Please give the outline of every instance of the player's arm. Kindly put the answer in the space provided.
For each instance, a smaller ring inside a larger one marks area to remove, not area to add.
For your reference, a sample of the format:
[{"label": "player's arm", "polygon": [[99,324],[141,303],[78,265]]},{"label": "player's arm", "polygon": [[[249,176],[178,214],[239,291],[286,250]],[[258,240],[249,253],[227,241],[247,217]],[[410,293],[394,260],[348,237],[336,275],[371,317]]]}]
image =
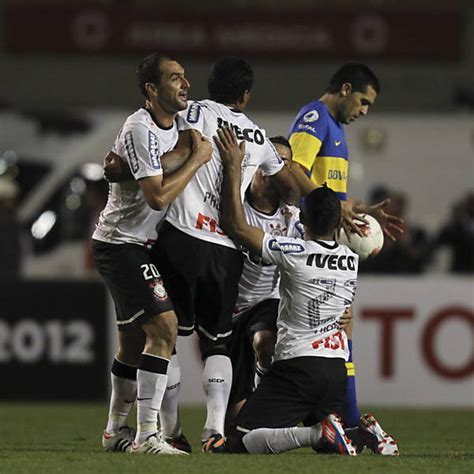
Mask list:
[{"label": "player's arm", "polygon": [[196,132],[191,131],[192,147],[192,151],[191,155],[177,171],[168,175],[159,175],[143,178],[138,180],[140,187],[149,206],[157,210],[161,210],[172,202],[184,189],[199,168],[210,159],[212,150],[211,143],[202,137]]},{"label": "player's arm", "polygon": [[322,135],[324,135],[326,129],[323,125],[320,132],[321,136],[306,131],[302,131],[291,134],[289,140],[293,155],[293,166],[292,173],[299,186],[302,195],[305,196],[317,187],[318,184],[321,185],[324,183],[315,184],[310,177],[310,173],[322,145]]},{"label": "player's arm", "polygon": [[300,163],[294,162],[293,163],[291,172],[293,176],[299,187],[302,196],[305,196],[317,187],[313,182],[308,175],[308,171]]},{"label": "player's arm", "polygon": [[[179,133],[178,141],[174,149],[162,155],[160,159],[163,170],[163,175],[166,176],[173,173],[182,166],[192,153],[192,145],[191,130],[186,130]],[[129,167],[124,159],[112,151],[110,151],[103,160],[103,172],[104,178],[109,182],[121,182],[135,179]]]},{"label": "player's arm", "polygon": [[214,138],[215,142],[220,153],[221,159],[224,166],[224,176],[222,198],[222,208],[221,223],[224,230],[231,238],[241,243],[251,252],[260,256],[262,255],[262,244],[264,233],[262,229],[251,226],[247,223],[241,199],[240,186],[241,188],[241,166],[245,151],[245,141],[241,142],[240,147],[232,130],[228,128],[223,128],[218,130],[218,136]]}]

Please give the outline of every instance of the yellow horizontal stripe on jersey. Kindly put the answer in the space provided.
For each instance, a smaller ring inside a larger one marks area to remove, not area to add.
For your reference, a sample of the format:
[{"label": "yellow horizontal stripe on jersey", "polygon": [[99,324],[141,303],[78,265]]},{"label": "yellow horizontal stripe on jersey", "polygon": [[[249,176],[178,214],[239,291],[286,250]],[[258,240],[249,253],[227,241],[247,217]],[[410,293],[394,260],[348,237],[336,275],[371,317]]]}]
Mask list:
[{"label": "yellow horizontal stripe on jersey", "polygon": [[314,163],[317,155],[321,149],[322,143],[318,138],[306,132],[298,132],[292,134],[289,140],[293,155],[293,161],[305,167],[308,171],[312,169]]},{"label": "yellow horizontal stripe on jersey", "polygon": [[354,376],[356,375],[355,370],[351,370],[353,369],[347,371],[347,376]]},{"label": "yellow horizontal stripe on jersey", "polygon": [[345,363],[346,369],[353,369],[355,367],[353,362],[347,362]]},{"label": "yellow horizontal stripe on jersey", "polygon": [[333,157],[319,156],[311,169],[311,179],[318,187],[325,183],[336,192],[345,193],[347,192],[347,181],[349,164],[347,159],[337,157]]}]

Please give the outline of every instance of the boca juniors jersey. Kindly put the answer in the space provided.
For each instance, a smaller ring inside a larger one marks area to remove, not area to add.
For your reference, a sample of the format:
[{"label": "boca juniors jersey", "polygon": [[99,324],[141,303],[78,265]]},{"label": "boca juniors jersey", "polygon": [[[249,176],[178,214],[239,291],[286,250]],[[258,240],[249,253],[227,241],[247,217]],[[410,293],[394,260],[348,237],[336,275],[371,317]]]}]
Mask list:
[{"label": "boca juniors jersey", "polygon": [[338,329],[338,323],[345,310],[352,304],[356,290],[358,263],[358,256],[347,247],[332,241],[308,241],[265,234],[262,245],[262,258],[277,265],[281,275],[279,313],[277,322],[278,332],[275,350],[275,360],[281,360],[304,356],[313,356],[348,359],[349,355],[347,336],[344,330]]},{"label": "boca juniors jersey", "polygon": [[166,220],[181,231],[199,239],[225,246],[235,248],[233,241],[222,231],[219,221],[221,187],[223,179],[223,167],[218,150],[213,139],[217,134],[218,129],[224,127],[232,127],[239,142],[244,140],[246,144],[246,150],[242,165],[241,196],[243,202],[245,191],[249,185],[252,178],[260,166],[268,176],[274,175],[282,169],[283,163],[275,149],[266,137],[266,133],[248,118],[244,113],[236,111],[225,105],[209,100],[204,100],[197,102],[191,102],[187,110],[179,113],[178,120],[180,130],[195,129],[212,142],[213,146],[211,160],[205,164],[201,166],[184,190],[170,205]]},{"label": "boca juniors jersey", "polygon": [[161,128],[155,121],[148,110],[141,108],[127,118],[111,150],[127,162],[135,180],[109,184],[109,192],[107,204],[101,213],[92,239],[114,244],[128,243],[151,246],[157,237],[157,224],[165,218],[166,210],[157,211],[151,208],[146,201],[137,180],[163,174],[160,157],[175,147],[178,137],[178,131],[176,122],[168,129]]},{"label": "boca juniors jersey", "polygon": [[307,169],[313,182],[319,187],[325,183],[338,194],[341,200],[347,200],[347,183],[349,167],[349,154],[343,124],[335,120],[323,102],[316,100],[304,106],[298,113],[295,120],[290,129],[289,138],[293,153],[293,160]]}]

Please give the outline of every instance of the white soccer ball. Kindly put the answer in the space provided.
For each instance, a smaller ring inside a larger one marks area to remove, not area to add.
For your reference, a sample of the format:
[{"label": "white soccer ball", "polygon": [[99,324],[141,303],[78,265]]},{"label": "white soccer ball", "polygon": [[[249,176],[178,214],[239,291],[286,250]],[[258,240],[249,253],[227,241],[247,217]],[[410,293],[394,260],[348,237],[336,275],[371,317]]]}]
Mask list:
[{"label": "white soccer ball", "polygon": [[350,242],[343,228],[341,230],[338,241],[339,243],[348,246],[353,251],[359,255],[359,259],[362,261],[370,257],[376,256],[382,249],[384,241],[384,235],[381,226],[375,218],[366,214],[362,214],[362,217],[370,223],[366,224],[361,222],[355,222],[364,235],[363,237],[355,233],[350,234]]}]

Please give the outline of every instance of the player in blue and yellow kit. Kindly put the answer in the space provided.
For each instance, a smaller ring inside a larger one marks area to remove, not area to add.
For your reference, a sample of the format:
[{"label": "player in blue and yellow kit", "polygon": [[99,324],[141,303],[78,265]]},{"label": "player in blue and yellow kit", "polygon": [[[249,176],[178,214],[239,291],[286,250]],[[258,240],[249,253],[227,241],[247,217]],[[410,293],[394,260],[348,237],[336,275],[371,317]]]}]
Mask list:
[{"label": "player in blue and yellow kit", "polygon": [[[368,206],[357,200],[347,199],[347,184],[349,168],[349,154],[343,126],[367,114],[369,109],[375,102],[380,91],[379,81],[375,74],[364,64],[348,63],[339,68],[331,79],[325,92],[321,98],[310,102],[300,109],[290,129],[289,139],[293,153],[293,175],[296,179],[304,196],[325,183],[336,192],[341,200],[342,208],[343,225],[346,230],[361,233],[353,220],[365,221],[359,214],[364,213],[373,215],[380,223],[386,235],[394,240],[394,231],[401,231],[398,225],[402,220],[383,212],[388,199],[373,206]],[[376,434],[370,444],[374,452],[382,454],[394,454],[398,452],[392,439],[385,433],[372,415],[361,416],[357,406],[355,384],[355,366],[352,360],[352,324],[346,329],[349,337],[350,358],[347,364],[348,384],[346,396],[345,419],[346,428],[356,428],[360,422],[365,426],[370,425],[370,429]]]}]

